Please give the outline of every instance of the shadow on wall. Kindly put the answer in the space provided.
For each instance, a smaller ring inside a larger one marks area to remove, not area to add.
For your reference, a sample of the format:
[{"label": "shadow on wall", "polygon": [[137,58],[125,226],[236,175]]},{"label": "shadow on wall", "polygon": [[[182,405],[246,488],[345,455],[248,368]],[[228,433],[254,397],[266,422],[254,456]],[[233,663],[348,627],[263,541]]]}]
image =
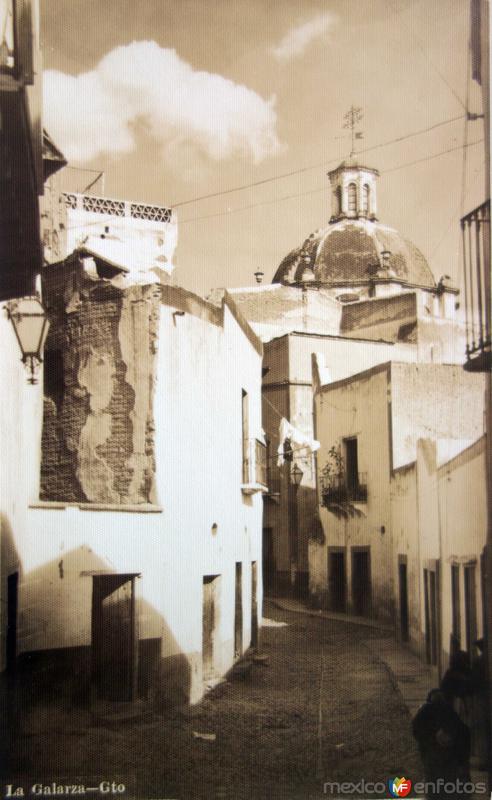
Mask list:
[{"label": "shadow on wall", "polygon": [[0,514],[0,578],[1,582],[0,601],[0,642],[1,650],[0,663],[1,667],[0,678],[0,764],[6,763],[8,754],[15,728],[15,700],[13,688],[14,676],[16,633],[15,622],[17,618],[17,589],[22,570],[12,531],[10,521],[5,514]]},{"label": "shadow on wall", "polygon": [[142,595],[145,590],[145,577],[137,573],[116,573],[110,564],[84,544],[24,575],[19,586],[19,607],[17,635],[16,683],[23,707],[29,708],[45,702],[62,707],[89,707],[97,701],[126,702],[138,699],[151,700],[157,709],[188,701],[191,685],[191,669],[189,659],[181,650],[173,633],[163,617]]},{"label": "shadow on wall", "polygon": [[0,642],[1,646],[0,665],[0,670],[5,669],[10,658],[16,654],[11,652],[12,644],[7,633],[8,626],[12,627],[12,623],[14,619],[16,610],[15,605],[17,584],[22,576],[22,569],[9,518],[3,512],[0,516],[0,576],[1,584],[0,595],[1,599],[0,612]]}]

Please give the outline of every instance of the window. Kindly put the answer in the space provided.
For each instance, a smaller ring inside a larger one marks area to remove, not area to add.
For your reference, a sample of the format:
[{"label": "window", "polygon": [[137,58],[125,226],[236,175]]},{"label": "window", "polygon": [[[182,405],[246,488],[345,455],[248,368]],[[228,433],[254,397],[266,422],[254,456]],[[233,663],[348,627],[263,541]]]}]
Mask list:
[{"label": "window", "polygon": [[336,198],[337,206],[336,213],[341,215],[342,211],[342,191],[340,186],[339,185],[336,189]]},{"label": "window", "polygon": [[364,184],[363,188],[362,199],[362,209],[363,213],[368,214],[369,212],[370,189],[368,184]]},{"label": "window", "polygon": [[348,186],[348,211],[349,215],[355,215],[357,210],[357,188],[355,183],[350,183]]},{"label": "window", "polygon": [[242,392],[242,440],[243,462],[243,483],[247,484],[250,480],[249,457],[249,405],[247,392],[243,389]]},{"label": "window", "polygon": [[359,473],[358,466],[358,442],[357,437],[352,437],[344,439],[345,461],[345,475],[347,494],[349,500],[363,502],[367,502],[367,483],[365,474]]}]

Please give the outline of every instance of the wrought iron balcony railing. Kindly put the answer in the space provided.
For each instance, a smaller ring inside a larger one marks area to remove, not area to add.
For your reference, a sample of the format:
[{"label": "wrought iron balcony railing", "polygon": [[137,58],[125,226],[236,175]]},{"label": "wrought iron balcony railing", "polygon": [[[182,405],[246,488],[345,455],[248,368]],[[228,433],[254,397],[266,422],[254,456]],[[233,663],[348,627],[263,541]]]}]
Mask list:
[{"label": "wrought iron balcony railing", "polygon": [[486,371],[492,368],[491,352],[490,257],[490,200],[488,200],[461,219],[463,246],[464,294],[466,321],[466,360],[465,369],[472,371]]},{"label": "wrought iron balcony railing", "polygon": [[348,483],[346,473],[342,473],[332,476],[322,484],[321,490],[322,504],[326,506],[333,504],[340,504],[352,502],[359,502],[363,503],[367,502],[368,494],[366,473],[358,473],[358,478],[357,482]]}]

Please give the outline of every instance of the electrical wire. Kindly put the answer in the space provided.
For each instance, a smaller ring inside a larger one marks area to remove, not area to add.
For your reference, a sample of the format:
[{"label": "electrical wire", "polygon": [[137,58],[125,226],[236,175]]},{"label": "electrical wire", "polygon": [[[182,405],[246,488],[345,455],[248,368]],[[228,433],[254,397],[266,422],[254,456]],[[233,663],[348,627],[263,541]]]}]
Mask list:
[{"label": "electrical wire", "polygon": [[[180,226],[188,223],[225,216],[267,205],[271,205],[288,200],[319,193],[326,191],[326,185],[324,187],[303,192],[286,195],[282,197],[267,201],[262,201],[226,211],[223,211],[208,215],[204,215],[179,221]],[[385,170],[380,170],[381,174],[388,174],[401,169],[421,163],[427,162],[439,157],[462,149],[465,145],[458,145],[452,148],[449,148],[438,153],[409,162],[407,162]],[[95,225],[100,225],[104,219],[104,215],[101,215],[101,219],[93,222],[68,226],[67,230],[89,227]],[[467,148],[481,143],[485,140],[483,138],[466,144]],[[111,219],[111,215],[107,215],[107,219]]]},{"label": "electrical wire", "polygon": [[[214,214],[199,216],[179,221],[180,226],[188,223],[225,216],[247,210],[262,206],[270,205],[305,196],[323,192],[326,192],[326,185],[324,187],[299,193],[292,194],[271,200],[252,204],[227,211],[218,212]],[[429,161],[446,154],[462,149],[463,145],[458,146],[442,151],[439,153],[399,165],[389,169],[381,171],[381,174],[388,174],[406,167]],[[470,147],[483,142],[483,138],[465,145]]]},{"label": "electrical wire", "polygon": [[[176,208],[206,199],[209,199],[265,184],[306,172],[315,169],[325,167],[338,162],[339,158],[334,158],[327,161],[295,170],[275,176],[239,186],[213,193],[196,197],[191,199],[171,204],[172,208]],[[388,146],[431,131],[435,129],[462,119],[462,114],[428,127],[360,150],[356,155],[368,153],[380,148]]]}]

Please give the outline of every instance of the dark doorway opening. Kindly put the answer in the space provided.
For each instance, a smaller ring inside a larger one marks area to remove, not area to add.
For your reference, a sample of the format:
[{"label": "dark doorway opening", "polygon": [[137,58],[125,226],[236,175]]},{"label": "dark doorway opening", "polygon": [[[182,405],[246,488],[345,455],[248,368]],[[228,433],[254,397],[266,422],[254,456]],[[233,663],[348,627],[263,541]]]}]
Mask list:
[{"label": "dark doorway opening", "polygon": [[218,618],[218,590],[219,576],[214,575],[203,577],[203,599],[202,622],[202,675],[205,680],[213,677],[215,673],[215,637]]},{"label": "dark doorway opening", "polygon": [[330,610],[341,612],[346,612],[346,573],[345,552],[342,550],[329,549],[328,554],[328,562],[329,604]]},{"label": "dark doorway opening", "polygon": [[453,641],[451,644],[450,651],[461,649],[461,611],[460,588],[460,568],[459,564],[453,564],[451,567],[451,591],[452,613],[452,631]]},{"label": "dark doorway opening", "polygon": [[138,641],[136,619],[135,586],[135,575],[103,575],[93,577],[92,622],[92,674],[98,697],[112,701],[130,701],[136,698],[138,658]]},{"label": "dark doorway opening", "polygon": [[425,633],[427,662],[432,665],[437,665],[439,656],[439,620],[438,597],[438,578],[437,571],[430,569],[424,569],[424,591],[425,613]]},{"label": "dark doorway opening", "polygon": [[400,561],[399,566],[399,590],[400,612],[400,631],[402,642],[409,642],[409,628],[408,605],[408,586],[407,565],[406,561]]},{"label": "dark doorway opening", "polygon": [[477,637],[477,611],[476,588],[476,564],[467,564],[464,568],[464,583],[465,605],[466,648],[471,657],[473,653],[473,644]]},{"label": "dark doorway opening", "polygon": [[361,616],[369,616],[371,612],[371,584],[370,555],[369,548],[360,549],[352,548],[352,601],[354,614]]},{"label": "dark doorway opening", "polygon": [[257,589],[258,583],[257,566],[257,562],[255,561],[251,563],[251,646],[255,648],[258,646],[258,606]]},{"label": "dark doorway opening", "polygon": [[7,581],[7,619],[6,642],[6,669],[9,674],[15,673],[17,650],[17,626],[18,604],[18,571],[8,576]]},{"label": "dark doorway opening", "polygon": [[239,658],[242,654],[243,644],[243,619],[242,596],[242,562],[236,562],[235,577],[235,605],[234,628],[234,642],[235,658]]},{"label": "dark doorway opening", "polygon": [[265,593],[270,594],[274,589],[275,561],[273,541],[273,530],[270,526],[263,529],[262,555],[263,577],[263,581]]}]

